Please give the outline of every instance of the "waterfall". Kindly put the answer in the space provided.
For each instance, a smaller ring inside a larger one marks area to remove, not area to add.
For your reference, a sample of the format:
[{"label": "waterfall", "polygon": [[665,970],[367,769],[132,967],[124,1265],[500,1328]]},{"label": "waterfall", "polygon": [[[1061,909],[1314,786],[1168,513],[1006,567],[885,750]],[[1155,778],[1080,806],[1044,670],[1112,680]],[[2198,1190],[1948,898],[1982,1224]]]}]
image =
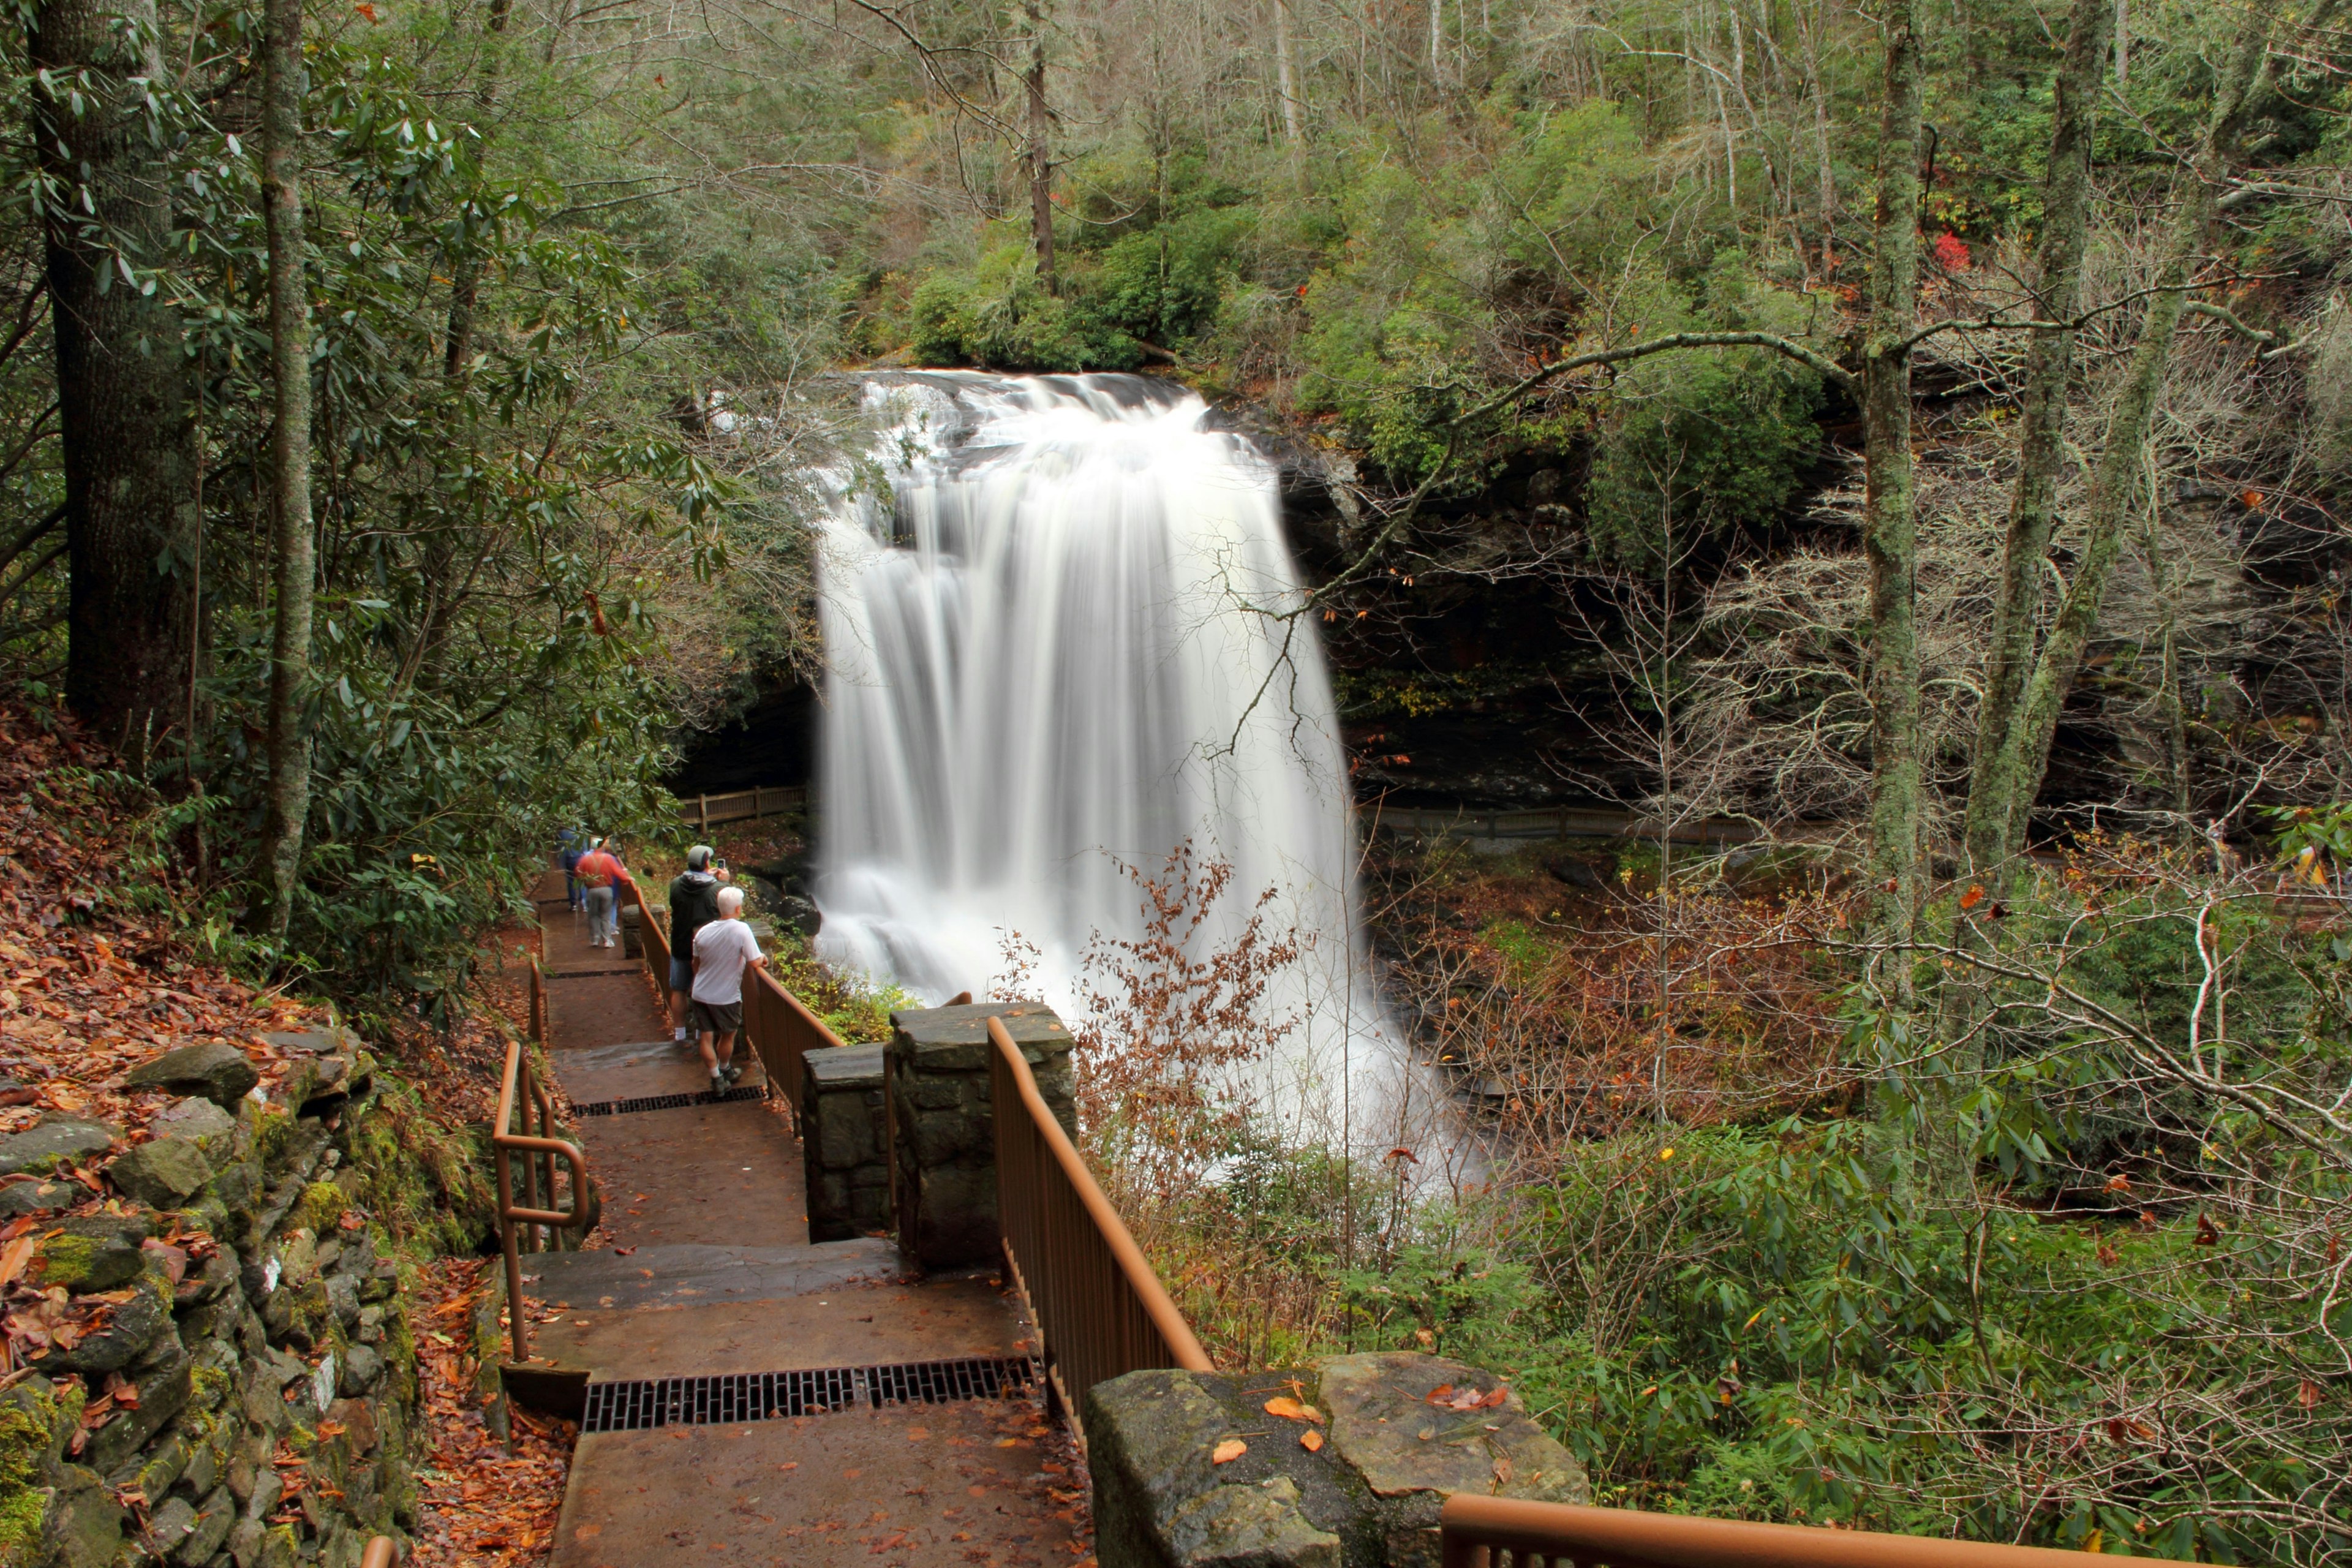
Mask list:
[{"label": "waterfall", "polygon": [[1391,1138],[1403,1056],[1370,986],[1352,888],[1357,843],[1328,676],[1280,528],[1275,469],[1246,439],[1214,429],[1198,395],[1140,377],[1105,375],[1005,378],[962,373],[911,373],[869,383],[866,404],[878,432],[870,460],[836,473],[819,566],[819,601],[828,657],[816,842],[820,955],[936,1002],[1007,973],[1006,938],[1014,932],[1038,954],[1028,988],[1074,1018],[1083,1014],[1084,956],[1092,939],[1140,936],[1139,892],[1121,865],[1156,871],[1181,842],[1233,867],[1232,887],[1200,938],[1206,950],[1230,940],[1269,888],[1268,925],[1298,933],[1306,949],[1271,996],[1298,1024],[1253,1088],[1294,1132]]}]

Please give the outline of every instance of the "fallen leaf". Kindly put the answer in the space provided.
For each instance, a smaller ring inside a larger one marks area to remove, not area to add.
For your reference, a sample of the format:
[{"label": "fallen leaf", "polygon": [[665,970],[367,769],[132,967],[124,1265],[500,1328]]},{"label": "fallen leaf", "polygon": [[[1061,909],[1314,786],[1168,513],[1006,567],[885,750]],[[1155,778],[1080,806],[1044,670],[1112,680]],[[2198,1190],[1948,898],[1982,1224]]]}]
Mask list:
[{"label": "fallen leaf", "polygon": [[1439,1385],[1425,1396],[1425,1403],[1435,1405],[1443,1404],[1450,1397],[1454,1391],[1454,1385],[1448,1383]]},{"label": "fallen leaf", "polygon": [[1318,1451],[1324,1445],[1325,1440],[1322,1432],[1311,1426],[1301,1433],[1299,1440],[1301,1447],[1311,1452]]},{"label": "fallen leaf", "polygon": [[1478,1403],[1480,1407],[1491,1408],[1502,1405],[1507,1397],[1507,1388],[1499,1384]]},{"label": "fallen leaf", "polygon": [[1230,1437],[1217,1444],[1212,1454],[1213,1464],[1222,1465],[1235,1460],[1247,1452],[1247,1445],[1239,1437]]},{"label": "fallen leaf", "polygon": [[1287,1419],[1303,1420],[1307,1418],[1307,1408],[1299,1402],[1286,1396],[1276,1396],[1266,1401],[1263,1407],[1267,1414]]}]

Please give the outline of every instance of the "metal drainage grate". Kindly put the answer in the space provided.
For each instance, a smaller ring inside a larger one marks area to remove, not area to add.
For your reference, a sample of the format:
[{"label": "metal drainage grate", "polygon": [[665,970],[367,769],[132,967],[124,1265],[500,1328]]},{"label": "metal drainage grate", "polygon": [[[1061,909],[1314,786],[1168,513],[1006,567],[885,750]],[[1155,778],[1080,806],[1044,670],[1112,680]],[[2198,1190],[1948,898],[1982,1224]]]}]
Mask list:
[{"label": "metal drainage grate", "polygon": [[580,1117],[606,1116],[737,1101],[763,1100],[768,1092],[765,1083],[738,1086],[723,1091],[706,1091],[632,1098],[573,1105],[573,1111]]},{"label": "metal drainage grate", "polygon": [[583,1435],[681,1425],[725,1424],[799,1416],[853,1408],[1005,1397],[1037,1383],[1035,1363],[1024,1357],[961,1360],[763,1373],[709,1375],[588,1384],[581,1428]]}]

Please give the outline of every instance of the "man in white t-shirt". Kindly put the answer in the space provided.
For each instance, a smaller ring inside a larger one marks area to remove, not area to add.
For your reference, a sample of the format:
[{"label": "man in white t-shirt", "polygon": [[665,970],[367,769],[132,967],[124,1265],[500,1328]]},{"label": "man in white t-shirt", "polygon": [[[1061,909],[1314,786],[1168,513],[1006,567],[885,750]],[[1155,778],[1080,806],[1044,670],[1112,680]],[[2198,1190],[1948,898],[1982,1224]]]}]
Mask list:
[{"label": "man in white t-shirt", "polygon": [[744,894],[739,887],[726,886],[717,892],[718,919],[704,923],[693,937],[693,977],[689,992],[691,1014],[703,1059],[710,1071],[712,1090],[722,1091],[742,1075],[731,1059],[735,1038],[742,1025],[742,977],[748,966],[766,964],[751,928],[740,918]]}]

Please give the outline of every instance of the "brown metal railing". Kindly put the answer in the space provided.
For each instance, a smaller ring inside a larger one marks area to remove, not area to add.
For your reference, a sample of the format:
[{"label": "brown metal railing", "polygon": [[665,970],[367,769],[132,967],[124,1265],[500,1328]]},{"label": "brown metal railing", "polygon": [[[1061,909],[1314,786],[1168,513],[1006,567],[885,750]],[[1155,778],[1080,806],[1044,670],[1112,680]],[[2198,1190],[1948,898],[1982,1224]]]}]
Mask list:
[{"label": "brown metal railing", "polygon": [[988,1019],[1000,1224],[1010,1267],[1038,1322],[1049,1374],[1074,1424],[1086,1391],[1097,1383],[1133,1371],[1165,1367],[1209,1373],[1213,1365],[1042,1096],[1021,1050],[997,1018]]},{"label": "brown metal railing", "polygon": [[1894,1534],[1727,1521],[1627,1510],[1527,1501],[1459,1492],[1447,1500],[1441,1513],[1442,1568],[2066,1568],[2081,1552]]},{"label": "brown metal railing", "polygon": [[634,900],[639,911],[640,952],[642,960],[661,995],[664,1007],[669,1006],[673,994],[669,986],[669,973],[672,955],[667,929],[657,918],[641,886],[633,878],[624,883],[626,896]]},{"label": "brown metal railing", "polygon": [[805,1102],[805,1057],[810,1051],[841,1047],[844,1043],[818,1016],[762,968],[751,968],[744,973],[744,1037],[757,1055],[768,1080],[790,1108],[795,1123]]},{"label": "brown metal railing", "polygon": [[[577,1144],[552,1136],[556,1127],[552,1096],[531,1070],[526,1041],[512,1039],[508,1047],[493,1132],[501,1248],[504,1255],[513,1360],[528,1362],[527,1312],[521,1288],[520,1252],[544,1250],[551,1230],[585,1227],[593,1215],[587,1163]],[[538,956],[530,956],[530,1044],[543,1040],[546,1017],[545,982]],[[559,1156],[567,1163],[570,1210],[553,1208],[556,1194],[555,1162]],[[514,1180],[519,1154],[523,1186],[519,1195]]]},{"label": "brown metal railing", "polygon": [[399,1546],[392,1537],[378,1536],[371,1540],[363,1552],[361,1568],[394,1568],[399,1558]]}]

